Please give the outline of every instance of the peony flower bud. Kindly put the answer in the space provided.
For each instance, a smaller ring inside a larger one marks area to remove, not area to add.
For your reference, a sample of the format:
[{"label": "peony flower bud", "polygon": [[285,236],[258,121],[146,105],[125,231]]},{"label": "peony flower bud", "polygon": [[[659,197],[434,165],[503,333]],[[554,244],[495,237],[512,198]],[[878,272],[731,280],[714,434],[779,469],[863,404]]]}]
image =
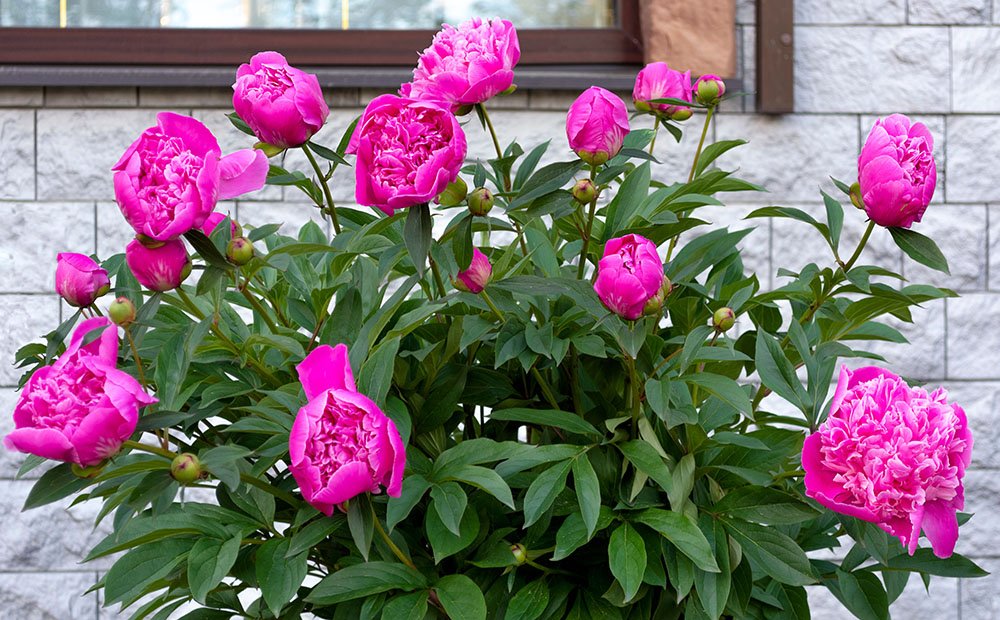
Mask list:
[{"label": "peony flower bud", "polygon": [[445,207],[454,207],[460,205],[466,198],[468,191],[468,187],[465,181],[459,176],[453,181],[438,195],[437,200],[438,204]]},{"label": "peony flower bud", "polygon": [[596,198],[597,194],[597,190],[591,179],[583,179],[576,182],[571,191],[573,196],[576,201],[582,204],[588,204]]},{"label": "peony flower bud", "polygon": [[108,312],[109,317],[115,324],[124,328],[129,326],[136,319],[136,310],[134,305],[130,299],[121,295],[109,305]]},{"label": "peony flower bud", "polygon": [[934,193],[937,175],[936,166],[933,156],[933,137],[924,124],[911,122],[909,118],[900,114],[894,114],[875,122],[861,151],[858,161],[858,172],[860,199],[870,219],[881,226],[907,228],[920,221]]},{"label": "peony flower bud", "polygon": [[670,119],[678,122],[682,122],[689,119],[693,114],[691,110],[687,108],[681,108],[669,115]]},{"label": "peony flower bud", "polygon": [[462,291],[478,294],[484,289],[491,279],[492,271],[492,267],[489,260],[478,248],[474,248],[472,261],[469,267],[459,273],[453,283],[456,288]]},{"label": "peony flower bud", "polygon": [[[692,101],[692,87],[690,71],[682,72],[671,69],[665,62],[655,62],[647,65],[637,74],[633,92],[633,103],[636,110],[640,112],[664,116],[680,121],[690,117],[690,109],[684,106],[662,103],[650,103],[658,99],[670,98],[688,102]],[[687,111],[685,115],[679,111]]]},{"label": "peony flower bud", "polygon": [[60,253],[57,257],[57,265],[55,277],[57,293],[70,305],[76,307],[83,307],[90,306],[99,297],[107,293],[110,289],[110,281],[107,271],[86,255],[75,253]]},{"label": "peony flower bud", "polygon": [[697,101],[704,105],[715,105],[725,93],[725,83],[719,76],[711,74],[707,74],[698,78],[694,86]]},{"label": "peony flower bud", "polygon": [[130,242],[126,248],[126,262],[129,268],[140,284],[151,290],[163,292],[176,289],[191,272],[191,263],[184,245],[180,239],[173,239],[156,248],[148,248],[137,240]]},{"label": "peony flower bud", "polygon": [[720,332],[724,332],[732,328],[735,323],[735,314],[731,307],[722,307],[715,311],[713,315],[713,327]]},{"label": "peony flower bud", "polygon": [[518,565],[523,564],[529,559],[528,556],[527,551],[524,545],[519,543],[511,545],[510,549],[513,556]]},{"label": "peony flower bud", "polygon": [[246,265],[254,256],[254,249],[252,244],[246,237],[237,237],[230,240],[227,246],[226,256],[229,261],[238,266]]},{"label": "peony flower bud", "polygon": [[473,215],[480,216],[485,216],[490,212],[494,204],[494,196],[486,187],[479,187],[474,190],[467,197],[469,210]]},{"label": "peony flower bud", "polygon": [[629,132],[628,114],[624,102],[616,95],[605,89],[594,86],[584,91],[569,108],[567,116],[566,131],[570,148],[584,161],[591,165],[601,165],[618,154],[622,147],[625,135]]},{"label": "peony flower bud", "polygon": [[598,265],[598,274],[593,288],[604,305],[612,312],[625,319],[634,321],[642,315],[648,301],[662,291],[664,281],[663,264],[658,254],[655,243],[637,234],[630,234],[623,237],[610,239],[605,246],[604,254]]},{"label": "peony flower bud", "polygon": [[171,464],[170,473],[173,478],[182,484],[189,484],[201,478],[203,474],[199,459],[196,455],[189,453],[181,453],[174,458]]}]

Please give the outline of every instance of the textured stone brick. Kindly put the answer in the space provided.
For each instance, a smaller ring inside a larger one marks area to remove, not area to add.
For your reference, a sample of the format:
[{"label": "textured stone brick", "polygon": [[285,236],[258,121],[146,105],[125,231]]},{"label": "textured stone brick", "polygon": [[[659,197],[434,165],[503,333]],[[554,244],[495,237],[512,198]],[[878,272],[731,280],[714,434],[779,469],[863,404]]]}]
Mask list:
[{"label": "textured stone brick", "polygon": [[947,300],[947,372],[949,378],[968,379],[1000,379],[1000,348],[995,337],[996,326],[1000,324],[1000,296],[978,293],[970,293],[958,298]]},{"label": "textured stone brick", "polygon": [[0,247],[0,259],[6,267],[0,273],[0,292],[54,292],[56,257],[59,252],[93,253],[95,248],[94,217],[94,203],[0,203],[0,219],[7,229],[5,241]]},{"label": "textured stone brick", "polygon": [[106,557],[83,566],[79,563],[87,552],[110,531],[110,521],[105,521],[95,530],[94,520],[100,508],[99,502],[88,502],[68,509],[69,500],[64,500],[21,513],[21,508],[34,482],[29,480],[14,481],[0,481],[0,490],[4,499],[0,504],[0,510],[5,528],[5,534],[0,540],[0,570],[66,570],[95,569],[109,566],[112,562]]},{"label": "textured stone brick", "polygon": [[[894,112],[900,110],[911,112],[940,112],[949,110],[949,55],[941,52],[949,46],[948,28],[909,27],[887,28],[856,26],[803,26],[796,28],[795,93],[795,110],[805,112]],[[878,76],[878,88],[869,87],[871,76]]]},{"label": "textured stone brick", "polygon": [[[324,127],[312,138],[315,142],[333,149],[337,147],[351,123],[363,111],[359,108],[345,110],[333,110]],[[355,195],[355,169],[351,166],[338,166],[329,183],[335,203],[353,202]],[[310,176],[315,176],[309,163],[300,149],[291,149],[271,162],[290,170],[298,170]],[[308,201],[308,197],[297,188],[290,186],[285,188],[285,199],[291,202]],[[275,188],[268,188],[254,196],[270,196]],[[324,165],[323,160],[319,159],[320,164]],[[276,200],[268,198],[269,202]]]},{"label": "textured stone brick", "polygon": [[912,24],[977,24],[988,23],[990,16],[990,0],[908,0],[908,22]]},{"label": "textured stone brick", "polygon": [[1000,290],[1000,205],[990,205],[988,208],[988,254],[989,288],[992,290]]},{"label": "textured stone brick", "polygon": [[716,123],[716,136],[717,140],[742,138],[751,141],[748,145],[728,152],[718,160],[723,169],[740,169],[738,176],[762,185],[770,194],[759,194],[759,200],[777,204],[793,201],[820,201],[819,186],[835,191],[828,179],[830,175],[843,179],[849,179],[856,175],[856,156],[859,151],[856,118],[845,115],[798,115],[771,117],[732,114],[720,115]]},{"label": "textured stone brick", "polygon": [[[1000,468],[1000,383],[980,381],[955,381],[947,383],[949,402],[959,403],[966,413],[975,441],[972,465],[978,467]],[[935,382],[930,386],[937,386]]]},{"label": "textured stone brick", "polygon": [[23,345],[33,341],[43,341],[42,336],[56,328],[59,323],[59,298],[55,295],[9,295],[0,295],[0,316],[4,317],[0,324],[0,386],[15,386],[23,371],[13,366],[15,352]]},{"label": "textured stone brick", "polygon": [[1000,112],[1000,85],[1000,29],[985,27],[974,28],[953,28],[952,33],[952,49],[953,75],[951,84],[953,108],[956,112]]},{"label": "textured stone brick", "polygon": [[796,0],[795,5],[795,24],[903,24],[905,16],[905,0],[854,0],[850,2],[835,3],[823,0]]},{"label": "textured stone brick", "polygon": [[1000,511],[1000,478],[994,470],[968,470],[964,478],[964,484],[966,501],[964,511],[974,515],[966,524],[961,527],[956,552],[975,558],[982,555],[992,556],[996,554],[996,541],[1000,539],[1000,519],[995,518]]},{"label": "textured stone brick", "polygon": [[7,107],[37,107],[43,105],[43,89],[40,87],[4,87],[0,89],[0,106]]},{"label": "textured stone brick", "polygon": [[45,107],[76,108],[109,107],[122,107],[135,106],[137,102],[137,89],[133,87],[96,87],[92,88],[74,87],[46,87],[45,92]]},{"label": "textured stone brick", "polygon": [[72,620],[93,619],[97,617],[97,598],[95,593],[83,594],[97,581],[97,572],[78,572],[46,573],[32,572],[0,573],[0,620]]},{"label": "textured stone brick", "polygon": [[[958,620],[958,579],[933,578],[928,594],[918,576],[911,576],[906,588],[900,596],[890,607],[891,615],[896,618],[934,618],[938,620]],[[849,620],[855,618],[827,589],[820,587],[807,587],[812,620]]]},{"label": "textured stone brick", "polygon": [[35,123],[34,112],[30,110],[0,110],[0,143],[3,147],[0,151],[0,199],[33,199],[35,195]]},{"label": "textured stone brick", "polygon": [[[4,436],[14,429],[12,414],[20,393],[11,387],[2,387],[0,391],[0,436]],[[0,479],[14,479],[27,455],[11,450],[3,449],[0,452]],[[33,479],[38,477],[51,466],[44,464],[25,474],[24,479]]]},{"label": "textured stone brick", "polygon": [[231,108],[233,92],[231,88],[226,87],[208,88],[139,87],[138,92],[138,106],[143,107],[153,107],[177,110],[196,107],[201,108],[210,107]]},{"label": "textured stone brick", "polygon": [[130,144],[137,139],[143,130],[155,124],[155,114],[152,110],[118,109],[85,110],[81,109],[46,109],[38,111],[38,200],[81,200],[112,199],[114,194],[111,168]]},{"label": "textured stone brick", "polygon": [[945,302],[935,301],[911,309],[913,323],[906,323],[892,316],[883,317],[880,321],[897,329],[910,341],[906,345],[880,341],[867,343],[863,347],[860,342],[853,348],[861,348],[881,355],[888,361],[887,367],[904,377],[916,379],[941,379],[945,374]]},{"label": "textured stone brick", "polygon": [[994,620],[1000,616],[1000,560],[994,559],[981,559],[976,562],[983,568],[991,574],[983,578],[961,580],[961,620]]},{"label": "textured stone brick", "polygon": [[987,233],[985,205],[965,206],[932,204],[925,214],[921,223],[914,227],[935,241],[949,262],[950,274],[939,272],[904,257],[903,275],[913,283],[927,283],[960,291],[984,290],[986,286],[986,271]]},{"label": "textured stone brick", "polygon": [[947,123],[947,140],[945,144],[946,158],[948,166],[947,177],[947,200],[951,202],[975,202],[1000,201],[1000,184],[996,183],[995,162],[1000,160],[1000,142],[985,137],[1000,135],[1000,117],[977,115],[948,116]]},{"label": "textured stone brick", "polygon": [[756,20],[756,4],[755,0],[736,0],[736,24],[754,24]]}]

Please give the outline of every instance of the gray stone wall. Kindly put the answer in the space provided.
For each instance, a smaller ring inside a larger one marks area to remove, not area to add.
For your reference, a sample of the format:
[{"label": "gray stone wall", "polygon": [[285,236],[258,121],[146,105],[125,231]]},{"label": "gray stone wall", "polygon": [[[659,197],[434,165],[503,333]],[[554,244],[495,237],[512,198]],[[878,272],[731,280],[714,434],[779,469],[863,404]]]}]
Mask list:
[{"label": "gray stone wall", "polygon": [[[974,469],[966,475],[968,510],[977,514],[962,531],[958,550],[977,559],[988,570],[1000,572],[1000,335],[1000,174],[1000,0],[797,0],[796,5],[796,114],[780,117],[754,115],[752,99],[726,105],[710,132],[710,139],[748,137],[751,143],[722,160],[771,192],[705,212],[719,224],[735,225],[751,209],[764,204],[789,205],[820,213],[819,188],[833,189],[827,175],[853,181],[857,153],[870,125],[879,115],[902,111],[926,123],[935,136],[940,179],[934,201],[918,230],[935,238],[950,261],[952,275],[935,274],[904,258],[880,229],[866,252],[911,278],[953,288],[963,295],[914,312],[915,326],[903,326],[913,344],[879,347],[898,373],[934,384],[945,384],[970,415],[975,434]],[[0,95],[0,265],[0,433],[9,430],[18,372],[9,365],[16,347],[52,329],[67,312],[53,292],[54,255],[61,251],[97,252],[102,258],[122,250],[131,233],[115,207],[109,170],[126,146],[165,109],[194,115],[210,125],[226,151],[250,145],[224,118],[230,103],[227,89],[138,89],[0,88]],[[116,614],[100,609],[98,594],[81,595],[107,565],[79,565],[79,559],[102,534],[91,526],[96,506],[51,507],[26,513],[19,512],[32,480],[14,480],[21,457],[0,451],[0,618],[112,618]],[[972,581],[934,579],[928,596],[917,578],[893,607],[896,617],[974,620],[1000,618],[1000,577]],[[532,91],[501,99],[491,108],[504,142],[516,138],[526,147],[553,138],[549,159],[565,158],[564,113],[575,93]],[[764,284],[777,285],[776,268],[830,262],[809,227],[757,221],[745,244],[749,265],[758,270]],[[293,228],[315,214],[303,197],[289,189],[271,188],[220,206],[245,223],[283,222]],[[333,144],[374,91],[328,90],[332,113],[319,142]],[[739,75],[750,90],[754,76],[753,1],[740,0],[738,13]],[[690,135],[680,145],[661,135],[657,176],[669,181],[686,175],[694,148]],[[815,619],[850,618],[833,598],[816,589],[812,596]],[[474,121],[467,126],[471,156],[489,157],[492,147]],[[353,201],[353,181],[347,169],[335,179],[335,196],[342,205]],[[856,241],[864,225],[859,214],[849,213],[844,244]],[[287,165],[303,167],[305,162],[291,154]]]}]

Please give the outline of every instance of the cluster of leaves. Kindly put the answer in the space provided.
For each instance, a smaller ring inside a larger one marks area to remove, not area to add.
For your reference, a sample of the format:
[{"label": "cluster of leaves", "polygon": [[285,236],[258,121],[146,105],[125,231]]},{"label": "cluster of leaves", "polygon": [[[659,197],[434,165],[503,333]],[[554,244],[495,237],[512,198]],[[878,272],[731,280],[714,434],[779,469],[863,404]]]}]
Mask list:
[{"label": "cluster of leaves", "polygon": [[[842,259],[840,239],[845,217],[863,217],[825,193],[825,222],[790,207],[759,208],[749,218],[792,218],[812,227],[831,249],[830,267],[811,264],[796,273],[781,269],[782,285],[769,291],[744,266],[739,245],[753,243],[752,230],[705,229],[697,209],[722,204],[719,195],[761,189],[713,165],[718,157],[743,141],[720,141],[701,150],[689,182],[666,184],[652,179],[649,130],[634,130],[620,156],[588,172],[578,160],[540,165],[549,143],[526,152],[514,142],[497,158],[464,169],[473,187],[493,186],[498,208],[485,218],[458,211],[436,239],[426,204],[388,218],[366,210],[336,208],[343,230],[329,240],[319,226],[307,223],[295,237],[281,236],[276,225],[247,227],[258,256],[238,270],[223,259],[230,224],[219,225],[212,237],[188,233],[200,259],[197,283],[168,294],[142,292],[119,254],[105,261],[117,289],[140,306],[132,332],[139,358],[124,348],[119,366],[137,374],[140,360],[160,402],[139,420],[147,451],[126,450],[88,479],[61,465],[43,474],[26,502],[29,509],[67,497],[102,503],[98,518],[110,532],[87,559],[120,554],[100,583],[107,604],[136,605],[134,618],[165,618],[192,601],[202,606],[183,618],[413,618],[538,620],[681,618],[809,618],[805,586],[825,586],[859,618],[882,619],[912,573],[956,577],[984,574],[963,556],[940,561],[923,549],[911,557],[879,527],[827,511],[804,496],[799,458],[804,435],[822,421],[830,383],[840,358],[879,358],[857,347],[876,340],[904,343],[904,335],[879,319],[911,320],[911,307],[954,294],[946,289],[908,283],[887,268]],[[348,343],[358,386],[397,423],[408,449],[402,497],[360,496],[330,518],[304,503],[287,468],[289,430],[305,399],[293,368],[318,343]],[[671,247],[665,272],[673,284],[662,315],[628,323],[607,312],[592,290],[590,275],[607,239],[634,232]],[[445,283],[470,261],[474,238],[490,248],[494,276],[486,297],[447,289]],[[328,214],[321,189],[343,157],[344,140],[338,149],[313,148],[330,166],[317,178],[272,167],[272,183],[298,185]],[[916,232],[891,231],[903,251],[932,267],[947,268],[934,243]],[[57,354],[75,316],[40,343],[23,348],[18,357],[30,370]],[[169,475],[170,459],[178,452],[197,453],[209,477],[183,488]],[[607,195],[592,220],[567,189],[587,172]],[[740,316],[741,329],[722,332],[711,328],[712,313],[726,305]],[[810,558],[806,553],[846,545],[850,550],[840,563]]]}]

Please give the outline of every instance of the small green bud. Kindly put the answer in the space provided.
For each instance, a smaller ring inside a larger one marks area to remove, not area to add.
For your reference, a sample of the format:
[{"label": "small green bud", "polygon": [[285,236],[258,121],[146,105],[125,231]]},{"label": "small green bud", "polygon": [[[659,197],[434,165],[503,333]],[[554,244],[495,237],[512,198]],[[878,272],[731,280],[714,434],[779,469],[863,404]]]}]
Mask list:
[{"label": "small green bud", "polygon": [[454,207],[460,205],[466,198],[468,191],[467,183],[459,176],[444,189],[438,197],[438,202],[441,206],[448,207]]},{"label": "small green bud", "polygon": [[528,555],[525,546],[519,543],[511,545],[511,551],[516,561],[519,565],[525,563],[528,559]]},{"label": "small green bud", "polygon": [[850,198],[853,205],[860,210],[864,210],[865,208],[863,200],[861,193],[860,184],[856,182],[850,186]]},{"label": "small green bud", "polygon": [[474,215],[479,216],[485,216],[490,212],[494,204],[494,196],[486,187],[479,187],[472,191],[467,198],[469,211]]},{"label": "small green bud", "polygon": [[129,326],[136,319],[136,310],[134,305],[129,298],[122,296],[117,298],[109,305],[108,312],[110,318],[115,324],[124,328]]},{"label": "small green bud", "polygon": [[732,328],[735,323],[735,313],[730,307],[721,307],[713,314],[713,327],[720,332],[724,332]]},{"label": "small green bud", "polygon": [[199,460],[196,455],[189,453],[181,453],[174,458],[171,464],[170,471],[172,477],[179,482],[183,484],[189,484],[199,479],[203,474]]},{"label": "small green bud", "polygon": [[690,118],[694,113],[688,108],[682,108],[677,110],[670,115],[670,119],[679,122],[684,121]]},{"label": "small green bud", "polygon": [[235,237],[228,243],[226,255],[228,260],[232,263],[239,266],[247,264],[254,257],[254,251],[252,243],[244,237]]},{"label": "small green bud", "polygon": [[597,190],[591,179],[583,179],[576,182],[571,191],[573,196],[576,201],[582,204],[588,204],[596,198],[597,194]]},{"label": "small green bud", "polygon": [[260,150],[269,158],[272,158],[284,152],[285,148],[274,145],[261,141],[254,144],[253,148]]}]

